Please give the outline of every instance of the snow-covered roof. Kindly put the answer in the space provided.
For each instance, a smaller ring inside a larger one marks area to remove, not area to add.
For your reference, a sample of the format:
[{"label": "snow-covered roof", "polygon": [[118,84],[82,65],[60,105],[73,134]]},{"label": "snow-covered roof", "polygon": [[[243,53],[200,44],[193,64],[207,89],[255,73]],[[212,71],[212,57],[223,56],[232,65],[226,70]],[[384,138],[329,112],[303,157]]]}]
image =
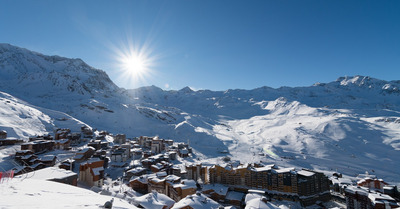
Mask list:
[{"label": "snow-covered roof", "polygon": [[64,144],[68,142],[70,140],[68,139],[63,139],[59,140],[55,140],[54,139],[55,143]]},{"label": "snow-covered roof", "polygon": [[226,196],[226,199],[229,200],[234,200],[241,201],[245,195],[244,193],[232,191],[229,191]]},{"label": "snow-covered roof", "polygon": [[174,175],[167,175],[169,176],[165,177],[165,180],[167,181],[174,182],[172,181],[177,181],[181,179],[181,177]]},{"label": "snow-covered roof", "polygon": [[137,168],[133,168],[125,172],[135,174],[143,172],[145,170],[147,170],[145,168],[141,167],[135,167]]},{"label": "snow-covered roof", "polygon": [[213,209],[218,208],[221,206],[217,202],[200,193],[195,193],[197,194],[189,195],[182,199],[173,206],[172,209],[179,209],[184,208],[189,206],[194,209]]},{"label": "snow-covered roof", "polygon": [[168,208],[172,207],[175,203],[176,202],[169,197],[163,194],[161,194],[156,192],[152,192],[145,195],[138,197],[134,198],[134,202],[135,202],[139,204],[144,208],[149,209],[162,209],[165,205]]},{"label": "snow-covered roof", "polygon": [[91,158],[87,160],[87,164],[88,162],[89,164],[94,162],[103,161],[99,158]]},{"label": "snow-covered roof", "polygon": [[304,170],[300,170],[302,171],[297,171],[297,174],[308,177],[310,177],[316,174],[313,172],[308,171]]},{"label": "snow-covered roof", "polygon": [[40,165],[45,165],[42,163],[36,163],[30,166],[30,167],[34,169],[36,169],[36,167],[38,167]]},{"label": "snow-covered roof", "polygon": [[79,160],[83,158],[85,156],[82,154],[76,154],[74,157],[75,160]]},{"label": "snow-covered roof", "polygon": [[167,173],[164,171],[160,172],[157,172],[156,175],[158,177],[163,177],[167,176]]},{"label": "snow-covered roof", "polygon": [[[61,179],[66,178],[77,175],[77,173],[63,169],[62,169],[55,167],[49,167],[45,168],[30,172],[31,173],[28,173],[33,175],[27,175],[32,177],[29,178],[40,180],[44,180]],[[22,178],[25,176],[21,175],[23,176],[18,176],[15,178],[19,177]]]},{"label": "snow-covered roof", "polygon": [[93,150],[94,152],[95,148],[89,146],[89,147],[84,148],[81,150],[79,150],[75,153],[80,154],[82,154],[88,152],[89,150]]},{"label": "snow-covered roof", "polygon": [[99,173],[105,169],[102,167],[95,167],[97,168],[92,168],[94,175],[98,176],[99,175],[101,174]]},{"label": "snow-covered roof", "polygon": [[214,192],[220,195],[222,195],[226,196],[229,187],[225,186],[221,184],[206,184],[202,186],[202,190],[205,191],[210,190],[214,190]]},{"label": "snow-covered roof", "polygon": [[368,197],[371,201],[372,202],[375,204],[378,202],[381,202],[386,200],[387,201],[396,201],[393,198],[388,195],[379,193],[370,193],[369,192]]},{"label": "snow-covered roof", "polygon": [[130,182],[133,181],[137,180],[138,181],[144,184],[147,184],[147,180],[153,178],[157,177],[154,175],[156,174],[146,174],[138,177],[134,176],[133,176],[130,181]]},{"label": "snow-covered roof", "polygon": [[180,187],[182,189],[197,188],[196,183],[194,180],[190,180],[184,179],[186,180],[182,180],[181,183],[177,184],[174,184],[173,186],[174,188],[178,188]]},{"label": "snow-covered roof", "polygon": [[159,170],[163,168],[163,165],[159,163],[155,164],[157,165],[151,165],[151,167],[152,167]]},{"label": "snow-covered roof", "polygon": [[250,200],[247,202],[246,203],[245,209],[279,209],[279,207],[269,202],[267,202],[265,197],[261,197],[263,198],[254,198]]},{"label": "snow-covered roof", "polygon": [[162,178],[154,177],[156,178],[151,178],[150,182],[151,181],[156,183],[160,183],[166,181],[164,180],[166,179]]},{"label": "snow-covered roof", "polygon": [[42,161],[50,161],[55,160],[53,159],[57,157],[54,155],[46,155],[44,156],[43,156],[39,159]]},{"label": "snow-covered roof", "polygon": [[22,161],[23,160],[26,160],[32,157],[33,155],[30,154],[30,155],[21,156]]},{"label": "snow-covered roof", "polygon": [[261,194],[259,193],[248,193],[245,198],[245,203],[251,200],[256,198],[260,198],[265,197]]},{"label": "snow-covered roof", "polygon": [[277,173],[287,173],[292,171],[296,168],[292,167],[289,167],[291,168],[283,168],[275,169],[273,170]]},{"label": "snow-covered roof", "polygon": [[351,186],[347,186],[349,187],[346,187],[345,191],[348,192],[353,193],[351,194],[355,194],[356,192],[360,194],[367,195],[369,193],[367,189],[362,187]]},{"label": "snow-covered roof", "polygon": [[352,183],[351,179],[345,178],[341,178],[331,177],[330,180],[331,180],[333,184],[346,185],[351,185]]},{"label": "snow-covered roof", "polygon": [[187,154],[190,152],[185,148],[178,151],[182,154]]}]

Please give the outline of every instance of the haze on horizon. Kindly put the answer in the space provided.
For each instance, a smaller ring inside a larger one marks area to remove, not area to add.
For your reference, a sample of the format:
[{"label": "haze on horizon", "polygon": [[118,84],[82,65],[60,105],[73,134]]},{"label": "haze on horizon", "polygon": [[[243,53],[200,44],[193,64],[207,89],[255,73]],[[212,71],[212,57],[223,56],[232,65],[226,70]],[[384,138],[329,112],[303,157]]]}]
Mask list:
[{"label": "haze on horizon", "polygon": [[58,55],[73,58],[80,58],[93,67],[106,71],[117,85],[124,88],[135,88],[154,84],[164,89],[180,89],[187,86],[197,89],[223,90],[230,89],[251,89],[263,86],[277,87],[284,86],[309,86],[316,82],[330,82],[341,76],[364,75],[386,80],[400,80],[400,12],[400,1],[370,2],[348,1],[218,1],[120,1],[116,2],[102,1],[28,1],[4,1],[0,10],[0,42],[14,45],[50,55]]}]

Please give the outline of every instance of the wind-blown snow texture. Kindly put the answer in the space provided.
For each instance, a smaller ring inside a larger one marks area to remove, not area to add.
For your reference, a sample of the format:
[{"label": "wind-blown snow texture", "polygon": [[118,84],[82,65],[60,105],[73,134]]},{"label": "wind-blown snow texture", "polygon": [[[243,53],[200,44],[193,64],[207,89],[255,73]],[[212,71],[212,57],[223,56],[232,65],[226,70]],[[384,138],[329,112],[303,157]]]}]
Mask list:
[{"label": "wind-blown snow texture", "polygon": [[[289,165],[331,171],[338,171],[353,176],[358,173],[369,171],[388,181],[398,181],[400,174],[398,163],[400,159],[400,81],[385,81],[363,76],[342,77],[331,83],[318,83],[309,87],[283,87],[276,89],[265,87],[249,90],[238,90],[216,91],[204,90],[194,91],[187,87],[178,91],[166,91],[154,86],[130,90],[118,88],[103,71],[92,68],[79,59],[71,59],[55,56],[48,56],[6,44],[0,44],[0,91],[6,92],[3,97],[19,97],[28,108],[39,107],[42,114],[34,114],[35,127],[9,123],[1,117],[0,127],[19,137],[46,131],[48,124],[52,125],[50,114],[53,111],[61,111],[95,128],[108,130],[114,133],[125,133],[130,137],[145,135],[158,135],[163,138],[171,138],[177,141],[190,141],[190,145],[196,150],[196,155],[201,161],[214,162],[224,155],[221,151],[228,150],[230,158],[244,162],[275,162],[281,165]],[[25,112],[12,117],[27,117]],[[10,107],[2,105],[0,111]]]}]

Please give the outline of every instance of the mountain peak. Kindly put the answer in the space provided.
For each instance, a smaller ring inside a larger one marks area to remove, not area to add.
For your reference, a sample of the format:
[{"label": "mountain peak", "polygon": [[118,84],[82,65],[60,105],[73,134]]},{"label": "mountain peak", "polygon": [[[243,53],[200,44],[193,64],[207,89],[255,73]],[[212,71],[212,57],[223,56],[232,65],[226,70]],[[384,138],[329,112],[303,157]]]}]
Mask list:
[{"label": "mountain peak", "polygon": [[192,93],[195,91],[193,89],[188,86],[185,87],[179,90],[179,92],[188,93]]},{"label": "mountain peak", "polygon": [[[40,94],[40,89],[54,90],[54,92],[65,92],[65,90],[72,92],[77,92],[82,95],[85,94],[92,94],[95,92],[107,92],[119,89],[111,80],[105,72],[101,70],[93,68],[80,59],[71,59],[55,55],[50,57],[46,55],[8,44],[0,44],[0,87],[11,90],[11,92],[20,91],[27,91],[23,89],[36,89],[35,93]],[[19,84],[13,87],[9,85],[11,83]]]}]

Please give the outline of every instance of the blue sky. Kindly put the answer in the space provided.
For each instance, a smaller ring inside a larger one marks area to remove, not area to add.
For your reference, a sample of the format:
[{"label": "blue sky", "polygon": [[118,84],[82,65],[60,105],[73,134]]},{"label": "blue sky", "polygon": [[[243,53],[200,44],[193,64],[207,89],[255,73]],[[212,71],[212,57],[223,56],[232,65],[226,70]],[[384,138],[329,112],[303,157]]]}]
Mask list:
[{"label": "blue sky", "polygon": [[[135,88],[147,85],[155,85],[165,89],[178,89],[188,86],[198,89],[222,90],[239,88],[249,89],[265,86],[275,87],[286,86],[309,86],[316,82],[330,82],[341,76],[349,75],[366,75],[385,80],[400,80],[400,1],[342,1],[338,0],[268,1],[203,0],[143,1],[128,0],[124,1],[41,1],[2,0],[0,8],[0,42],[8,43],[50,55],[58,55],[73,58],[80,58],[93,67],[105,70],[116,84],[125,88]],[[148,61],[148,72],[139,78],[132,75],[128,75],[122,69],[120,56],[129,50],[142,51]]]}]

